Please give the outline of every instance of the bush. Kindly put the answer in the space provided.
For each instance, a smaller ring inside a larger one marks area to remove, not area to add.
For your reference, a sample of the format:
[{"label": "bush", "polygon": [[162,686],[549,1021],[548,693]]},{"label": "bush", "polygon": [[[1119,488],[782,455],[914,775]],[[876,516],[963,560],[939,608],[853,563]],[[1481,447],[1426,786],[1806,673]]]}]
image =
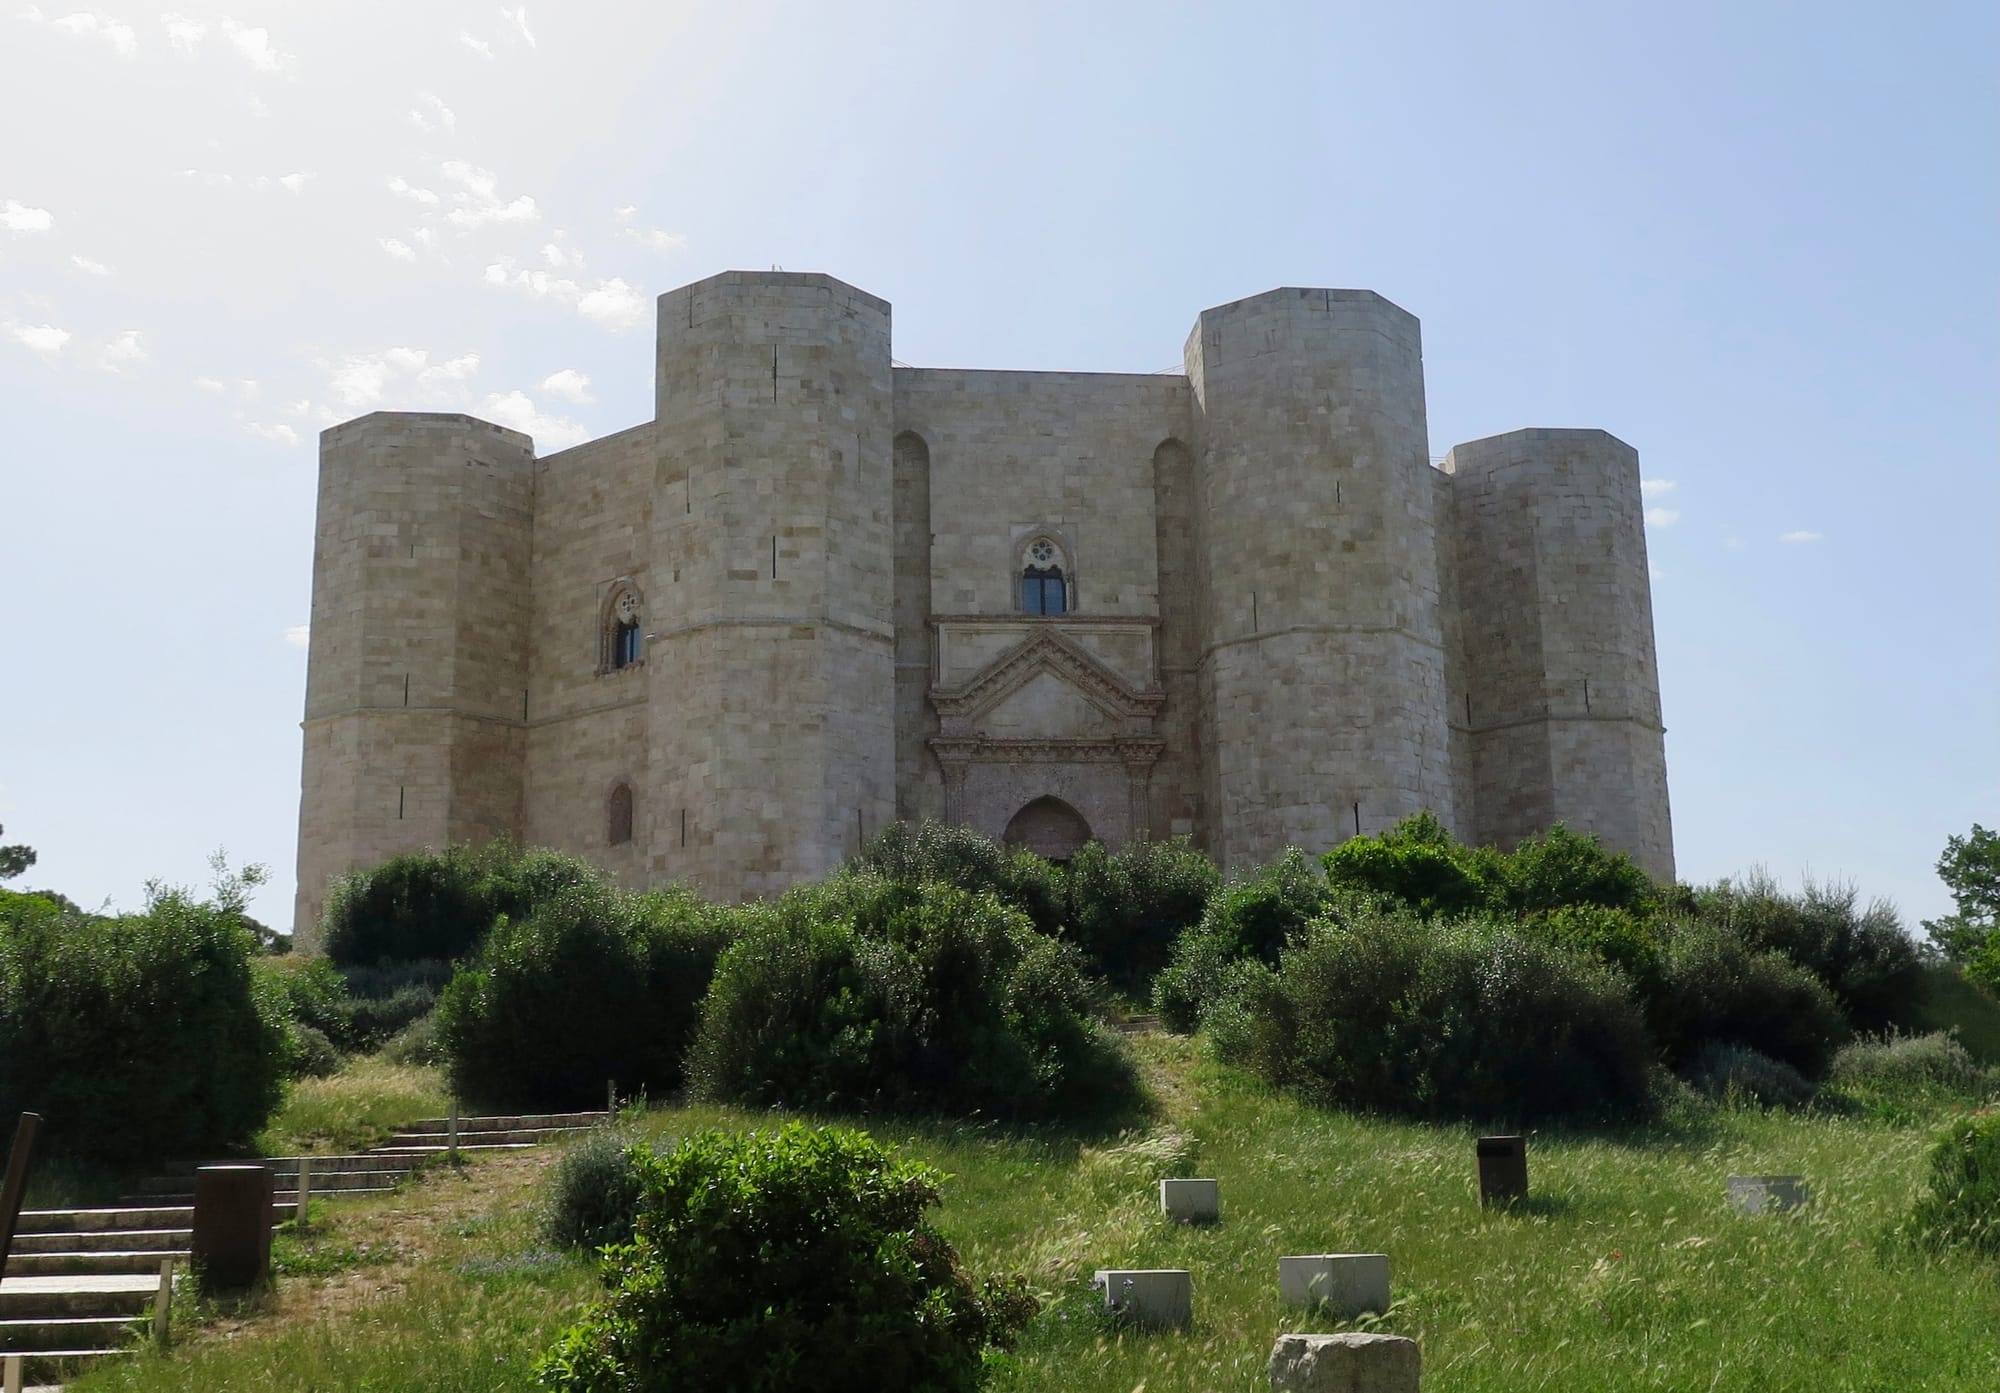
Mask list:
[{"label": "bush", "polygon": [[1201,920],[1208,900],[1221,882],[1215,866],[1184,837],[1168,841],[1133,840],[1115,853],[1094,842],[1081,848],[1068,867],[1069,922],[1076,942],[1095,969],[1123,988],[1142,992],[1166,963],[1176,938]]},{"label": "bush", "polygon": [[1357,908],[1322,918],[1281,955],[1278,972],[1245,975],[1230,1007],[1241,1019],[1223,1023],[1223,1046],[1274,1084],[1292,1086],[1326,1103],[1368,1110],[1436,1117],[1547,1117],[1636,1113],[1646,1108],[1650,1048],[1639,1013],[1619,976],[1579,955],[1481,921],[1427,922],[1410,913]]},{"label": "bush", "polygon": [[1663,946],[1649,924],[1628,910],[1579,903],[1530,914],[1520,922],[1521,932],[1585,954],[1625,974],[1639,999],[1648,1001],[1660,988]]},{"label": "bush", "polygon": [[444,1054],[438,1036],[438,1014],[434,1009],[413,1022],[385,1043],[380,1050],[381,1057],[390,1063],[407,1066],[432,1066],[444,1063]]},{"label": "bush", "polygon": [[339,1071],[343,1061],[341,1053],[323,1032],[311,1025],[293,1022],[286,1057],[286,1075],[295,1078],[314,1078],[327,1077]]},{"label": "bush", "polygon": [[1933,1247],[1964,1247],[1988,1255],[2000,1255],[2000,1113],[1989,1110],[1957,1120],[1936,1145],[1930,1159],[1929,1190],[1916,1205],[1911,1227],[1920,1242]]},{"label": "bush", "polygon": [[630,1136],[608,1129],[594,1129],[567,1145],[554,1169],[542,1230],[548,1241],[560,1247],[594,1250],[607,1245],[630,1243],[634,1237],[641,1192],[639,1166]]},{"label": "bush", "polygon": [[569,890],[600,882],[600,873],[583,859],[544,849],[522,851],[503,839],[479,848],[461,847],[401,854],[373,868],[349,872],[332,886],[320,924],[324,952],[339,966],[352,967],[430,959],[456,960],[472,955],[500,915],[519,920],[543,902]]},{"label": "bush", "polygon": [[1877,1037],[1857,1040],[1838,1051],[1828,1075],[1829,1085],[1852,1102],[1906,1116],[1915,1105],[1982,1101],[2000,1082],[1951,1036],[1941,1032],[1907,1036],[1890,1033]]},{"label": "bush", "polygon": [[633,898],[594,880],[550,893],[522,920],[497,922],[477,961],[454,976],[437,1005],[437,1034],[455,1091],[480,1103],[532,1107],[580,1106],[601,1097],[608,1079],[629,1090],[669,1093],[682,1083],[682,1057],[714,964],[731,932],[728,914],[681,891]]},{"label": "bush", "polygon": [[1815,976],[1777,953],[1754,951],[1740,940],[1707,925],[1681,925],[1670,934],[1662,955],[1659,987],[1645,1004],[1649,1025],[1670,1066],[1686,1068],[1707,1044],[1722,1043],[1743,1046],[1785,1063],[1812,1080],[1822,1076],[1835,1050],[1850,1032],[1833,995]]},{"label": "bush", "polygon": [[1654,909],[1657,893],[1651,881],[1626,855],[1603,848],[1595,837],[1572,833],[1560,822],[1542,836],[1528,838],[1500,860],[1506,906],[1520,916],[1578,906],[1595,906],[1643,917]]},{"label": "bush", "polygon": [[911,882],[937,880],[970,892],[987,892],[1026,915],[1039,932],[1057,934],[1067,918],[1066,883],[1061,869],[1027,849],[1005,847],[967,827],[935,822],[890,824],[869,841],[854,863],[860,869],[875,871],[890,879]]},{"label": "bush", "polygon": [[689,1081],[701,1096],[750,1104],[1080,1116],[1128,1102],[1137,1090],[1129,1064],[1090,1016],[1091,991],[1073,948],[1033,932],[1023,915],[992,897],[933,882],[913,884],[850,870],[821,885],[795,889],[757,919],[717,965],[689,1062]]},{"label": "bush", "polygon": [[951,1247],[925,1215],[938,1201],[939,1174],[922,1165],[894,1160],[863,1133],[790,1125],[774,1133],[695,1134],[666,1155],[638,1152],[642,1192],[636,1242],[612,1251],[605,1275],[613,1294],[562,1336],[536,1370],[543,1387],[575,1393],[650,1393],[654,1390],[717,1389],[770,1393],[806,1386],[832,1393],[903,1389],[958,1393],[983,1384],[983,1349],[1008,1343],[1034,1307],[1017,1288],[975,1291]]},{"label": "bush", "polygon": [[1687,1072],[1688,1081],[1704,1096],[1722,1102],[1750,1101],[1762,1107],[1800,1108],[1811,1101],[1815,1091],[1813,1083],[1791,1066],[1745,1046],[1712,1042],[1702,1047]]},{"label": "bush", "polygon": [[1810,972],[1829,987],[1855,1027],[1868,1032],[1914,1024],[1924,988],[1921,960],[1915,942],[1903,933],[1893,907],[1879,900],[1861,908],[1854,886],[1807,882],[1799,895],[1785,894],[1770,877],[1755,873],[1739,883],[1724,881],[1696,892],[1697,917],[1760,951],[1777,952]]},{"label": "bush", "polygon": [[[261,957],[254,965],[262,986],[273,996],[283,1014],[297,1026],[311,1029],[343,1052],[368,1052],[432,1009],[437,996],[436,989],[422,981],[401,977],[400,984],[391,985],[392,974],[371,970],[362,974],[338,971],[327,957]],[[358,974],[366,984],[388,986],[390,991],[379,997],[352,994],[350,987]]]},{"label": "bush", "polygon": [[1335,887],[1382,896],[1406,906],[1423,918],[1453,917],[1499,909],[1504,902],[1504,883],[1499,855],[1460,846],[1434,816],[1427,812],[1407,817],[1379,836],[1354,837],[1327,853],[1323,859],[1327,880]]},{"label": "bush", "polygon": [[30,1108],[45,1115],[51,1151],[113,1162],[211,1153],[248,1142],[280,1102],[287,1046],[284,1018],[251,975],[255,941],[242,921],[244,882],[238,880],[204,903],[180,891],[150,886],[144,912],[114,917],[89,916],[34,895],[9,895],[0,913],[0,1117]]},{"label": "bush", "polygon": [[1275,967],[1280,951],[1293,935],[1328,908],[1334,895],[1321,868],[1294,847],[1276,861],[1212,894],[1199,924],[1177,937],[1169,963],[1153,979],[1153,1006],[1167,1029],[1187,1034],[1196,1028],[1229,963],[1247,957]]}]

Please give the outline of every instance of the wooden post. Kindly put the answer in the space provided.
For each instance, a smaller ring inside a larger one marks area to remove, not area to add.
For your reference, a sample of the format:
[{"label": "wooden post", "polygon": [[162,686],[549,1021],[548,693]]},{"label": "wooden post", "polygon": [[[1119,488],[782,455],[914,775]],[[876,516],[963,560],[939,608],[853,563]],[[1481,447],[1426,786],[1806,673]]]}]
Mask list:
[{"label": "wooden post", "polygon": [[458,1149],[460,1110],[459,1101],[454,1097],[451,1102],[448,1124],[448,1143],[450,1160],[454,1163],[458,1161]]},{"label": "wooden post", "polygon": [[615,1080],[607,1080],[607,1121],[615,1120],[617,1112],[617,1093]]},{"label": "wooden post", "polygon": [[20,1115],[9,1156],[4,1181],[0,1183],[0,1278],[4,1278],[5,1269],[24,1197],[30,1160],[42,1120],[39,1114],[24,1111]]},{"label": "wooden post", "polygon": [[174,1261],[172,1257],[162,1258],[159,1273],[159,1283],[155,1298],[153,1320],[153,1333],[155,1341],[164,1346],[168,1340]]},{"label": "wooden post", "polygon": [[299,1160],[298,1178],[296,1192],[295,1225],[298,1230],[303,1231],[308,1227],[308,1204],[310,1196],[311,1176],[311,1166],[310,1159],[302,1156]]},{"label": "wooden post", "polygon": [[4,1388],[4,1393],[22,1393],[22,1357],[18,1354],[9,1354],[0,1359],[0,1388]]}]

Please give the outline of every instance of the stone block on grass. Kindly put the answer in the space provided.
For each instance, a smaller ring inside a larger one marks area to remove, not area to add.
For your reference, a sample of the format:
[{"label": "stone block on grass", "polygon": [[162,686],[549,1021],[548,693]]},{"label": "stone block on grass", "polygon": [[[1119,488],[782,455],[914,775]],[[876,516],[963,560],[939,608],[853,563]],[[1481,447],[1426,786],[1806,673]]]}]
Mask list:
[{"label": "stone block on grass", "polygon": [[1389,1260],[1386,1254],[1322,1254],[1282,1256],[1279,1261],[1280,1297],[1289,1305],[1324,1307],[1337,1318],[1346,1318],[1366,1312],[1387,1312],[1391,1301]]},{"label": "stone block on grass", "polygon": [[1105,1293],[1107,1310],[1121,1315],[1139,1325],[1163,1327],[1181,1327],[1192,1323],[1192,1292],[1191,1275],[1187,1270],[1101,1269],[1095,1272],[1094,1284]]},{"label": "stone block on grass", "polygon": [[1333,1334],[1281,1334],[1273,1348],[1267,1368],[1272,1393],[1419,1393],[1421,1373],[1420,1350],[1413,1339],[1392,1335],[1353,1332]]},{"label": "stone block on grass", "polygon": [[1767,1176],[1730,1176],[1727,1183],[1729,1204],[1737,1214],[1746,1216],[1793,1210],[1803,1205],[1809,1197],[1809,1190],[1801,1176],[1791,1175]]},{"label": "stone block on grass", "polygon": [[1186,1179],[1163,1179],[1159,1182],[1161,1211],[1166,1217],[1178,1223],[1213,1223],[1219,1221],[1219,1185],[1215,1178],[1190,1178]]}]

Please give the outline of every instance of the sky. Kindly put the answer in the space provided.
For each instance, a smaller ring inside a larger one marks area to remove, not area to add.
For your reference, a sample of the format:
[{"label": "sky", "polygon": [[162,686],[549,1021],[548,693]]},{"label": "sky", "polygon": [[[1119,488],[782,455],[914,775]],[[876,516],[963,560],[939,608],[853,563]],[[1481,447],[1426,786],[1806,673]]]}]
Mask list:
[{"label": "sky", "polygon": [[201,887],[213,852],[272,871],[252,912],[290,926],[318,431],[373,409],[463,410],[532,433],[543,452],[650,418],[652,297],[727,268],[826,271],[894,303],[896,359],[926,366],[1141,371],[1174,367],[1198,311],[1280,285],[1374,288],[1422,320],[1432,450],[1525,425],[1604,427],[1641,452],[1678,869],[1692,883],[1747,871],[1850,881],[1917,921],[1950,909],[1933,867],[1947,835],[2000,822],[2000,251],[2000,6],[1966,3],[1397,4],[847,3],[326,3],[0,4],[0,826],[41,855],[23,880],[98,907],[138,908],[148,879]]}]

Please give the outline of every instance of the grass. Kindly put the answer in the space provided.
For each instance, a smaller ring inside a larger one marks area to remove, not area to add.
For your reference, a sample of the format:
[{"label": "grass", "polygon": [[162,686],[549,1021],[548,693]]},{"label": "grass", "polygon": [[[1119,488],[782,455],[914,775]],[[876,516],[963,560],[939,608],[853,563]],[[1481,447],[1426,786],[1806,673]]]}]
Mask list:
[{"label": "grass", "polygon": [[[1328,1327],[1323,1319],[1283,1308],[1276,1299],[1276,1257],[1303,1251],[1386,1251],[1392,1259],[1395,1306],[1371,1324],[1421,1341],[1428,1388],[1443,1390],[1981,1390],[2000,1386],[2000,1287],[1993,1264],[1920,1254],[1894,1238],[1917,1194],[1933,1127],[1889,1127],[1865,1118],[1722,1111],[1634,1134],[1536,1133],[1529,1144],[1533,1201],[1513,1213],[1482,1212],[1474,1195],[1473,1130],[1348,1117],[1310,1108],[1206,1061],[1191,1041],[1146,1034],[1131,1038],[1161,1104],[1149,1132],[1093,1140],[956,1123],[875,1122],[875,1134],[951,1173],[940,1221],[974,1274],[1022,1272],[1048,1302],[991,1385],[1002,1393],[1246,1393],[1267,1388],[1263,1366],[1277,1332]],[[429,1176],[392,1200],[334,1202],[328,1252],[394,1256],[280,1282],[272,1316],[86,1377],[76,1393],[368,1388],[378,1393],[530,1389],[532,1361],[597,1291],[589,1261],[542,1248],[536,1213],[552,1151]],[[1107,1327],[1085,1282],[1095,1266],[1186,1267],[1194,1273],[1196,1324],[1186,1332],[1144,1333]],[[1804,1173],[1816,1198],[1797,1215],[1737,1219],[1723,1203],[1728,1173]],[[1224,1221],[1201,1229],[1172,1226],[1158,1217],[1154,1181],[1165,1173],[1219,1176]],[[768,1125],[770,1115],[691,1106],[652,1111],[643,1125],[664,1141],[697,1127]]]},{"label": "grass", "polygon": [[352,1060],[341,1072],[324,1078],[298,1080],[289,1084],[283,1106],[254,1141],[255,1149],[262,1155],[332,1154],[360,1150],[385,1140],[396,1127],[446,1114],[451,1103],[439,1068],[392,1064],[375,1055]]}]

